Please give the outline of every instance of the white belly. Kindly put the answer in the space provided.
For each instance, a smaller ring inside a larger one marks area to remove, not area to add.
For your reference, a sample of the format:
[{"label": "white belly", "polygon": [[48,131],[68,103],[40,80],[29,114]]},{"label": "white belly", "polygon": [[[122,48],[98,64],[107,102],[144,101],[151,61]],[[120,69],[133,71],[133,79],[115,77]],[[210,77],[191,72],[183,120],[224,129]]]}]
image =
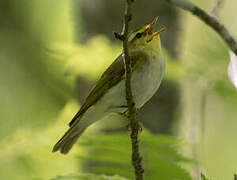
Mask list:
[{"label": "white belly", "polygon": [[144,68],[144,71],[135,71],[132,77],[131,86],[132,84],[132,90],[134,98],[135,103],[137,108],[139,108],[143,106],[155,93],[158,89],[159,87],[164,74],[165,68],[165,63],[163,59],[161,57],[158,59],[154,57]]}]

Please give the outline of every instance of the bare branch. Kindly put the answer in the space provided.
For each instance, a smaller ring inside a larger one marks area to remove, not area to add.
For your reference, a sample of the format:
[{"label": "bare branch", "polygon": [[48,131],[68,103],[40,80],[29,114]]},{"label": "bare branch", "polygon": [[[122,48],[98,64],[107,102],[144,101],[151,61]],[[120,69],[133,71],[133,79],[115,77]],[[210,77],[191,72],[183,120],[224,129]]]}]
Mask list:
[{"label": "bare branch", "polygon": [[221,38],[225,41],[229,48],[237,55],[237,42],[224,25],[219,22],[215,17],[210,15],[200,8],[189,1],[183,0],[165,0],[165,1],[182,9],[190,12],[194,15],[196,16],[208,25],[219,34]]},{"label": "bare branch", "polygon": [[218,12],[224,1],[222,0],[214,0],[214,2],[211,7],[210,10],[210,14],[216,17],[218,14]]},{"label": "bare branch", "polygon": [[143,168],[141,163],[142,159],[142,158],[139,152],[139,139],[138,141],[139,124],[136,116],[137,114],[137,110],[135,106],[135,101],[134,103],[131,87],[131,72],[132,74],[131,67],[131,63],[129,55],[128,41],[129,29],[129,22],[131,21],[132,17],[132,4],[134,0],[126,0],[126,7],[124,15],[124,19],[123,28],[121,34],[115,33],[114,32],[115,38],[116,38],[123,41],[123,54],[125,70],[125,81],[126,95],[126,99],[128,107],[129,117],[131,128],[131,133],[130,138],[131,136],[132,150],[132,164],[135,170],[135,172],[136,180],[143,180],[144,169]]}]

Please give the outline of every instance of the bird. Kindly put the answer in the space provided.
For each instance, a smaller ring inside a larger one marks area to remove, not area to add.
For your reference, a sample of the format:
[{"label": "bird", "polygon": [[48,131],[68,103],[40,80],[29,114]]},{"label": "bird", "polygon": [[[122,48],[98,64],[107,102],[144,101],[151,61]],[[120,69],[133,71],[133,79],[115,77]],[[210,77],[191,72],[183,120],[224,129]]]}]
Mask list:
[{"label": "bird", "polygon": [[[54,146],[52,151],[55,152],[59,151],[63,154],[67,154],[71,149],[78,139],[90,125],[114,113],[120,114],[124,114],[128,109],[126,98],[125,83],[124,53],[122,52],[113,62],[102,75],[94,87],[89,94],[79,110],[69,124],[69,129],[63,136]],[[158,21],[158,16],[149,24],[147,24],[129,33],[128,38],[128,46],[131,65],[131,88],[136,109],[141,108],[155,93],[158,89],[160,85],[165,72],[165,61],[162,54],[160,35],[166,28],[162,28],[154,33],[155,26]]]}]

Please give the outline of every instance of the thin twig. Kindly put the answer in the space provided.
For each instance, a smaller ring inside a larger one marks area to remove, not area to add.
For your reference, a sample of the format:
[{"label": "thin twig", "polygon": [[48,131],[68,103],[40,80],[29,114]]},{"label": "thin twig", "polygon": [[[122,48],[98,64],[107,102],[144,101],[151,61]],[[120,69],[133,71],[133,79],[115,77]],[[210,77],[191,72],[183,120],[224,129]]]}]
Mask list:
[{"label": "thin twig", "polygon": [[207,97],[207,93],[204,89],[201,94],[200,103],[200,135],[201,139],[200,139],[203,146],[204,147],[205,136],[206,130],[206,109]]},{"label": "thin twig", "polygon": [[129,29],[129,22],[131,21],[132,17],[132,12],[131,14],[133,0],[126,0],[126,7],[124,15],[124,20],[122,32],[121,34],[115,33],[115,37],[123,41],[123,54],[125,70],[125,81],[126,95],[126,99],[128,107],[129,116],[131,128],[131,133],[130,138],[131,136],[132,150],[132,163],[133,167],[134,167],[136,180],[143,180],[144,169],[143,168],[141,163],[142,159],[142,158],[139,152],[139,143],[138,136],[139,128],[138,121],[136,116],[137,114],[137,110],[135,106],[135,101],[134,103],[131,87],[131,63],[129,55],[128,41]]},{"label": "thin twig", "polygon": [[218,12],[224,1],[222,0],[214,0],[214,1],[211,7],[209,12],[210,12],[211,15],[217,17],[218,13]]},{"label": "thin twig", "polygon": [[190,12],[194,15],[196,16],[208,25],[219,34],[219,35],[226,43],[233,52],[237,55],[237,42],[224,25],[219,22],[215,17],[210,15],[200,8],[189,1],[185,0],[165,0],[165,1],[182,9]]}]

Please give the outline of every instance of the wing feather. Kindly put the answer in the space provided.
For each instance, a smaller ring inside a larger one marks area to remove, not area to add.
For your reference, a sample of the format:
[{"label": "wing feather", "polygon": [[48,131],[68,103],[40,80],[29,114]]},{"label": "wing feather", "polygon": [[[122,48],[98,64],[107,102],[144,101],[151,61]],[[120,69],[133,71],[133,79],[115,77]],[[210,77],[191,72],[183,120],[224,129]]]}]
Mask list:
[{"label": "wing feather", "polygon": [[[121,54],[107,69],[102,75],[101,77],[86,99],[84,104],[83,104],[78,112],[73,118],[69,124],[70,127],[75,124],[79,121],[81,116],[86,112],[88,108],[95,104],[109,89],[119,83],[125,76],[124,77],[125,72],[123,58],[123,54]],[[148,55],[141,51],[137,51],[130,54],[132,71],[141,63],[148,60]]]}]

